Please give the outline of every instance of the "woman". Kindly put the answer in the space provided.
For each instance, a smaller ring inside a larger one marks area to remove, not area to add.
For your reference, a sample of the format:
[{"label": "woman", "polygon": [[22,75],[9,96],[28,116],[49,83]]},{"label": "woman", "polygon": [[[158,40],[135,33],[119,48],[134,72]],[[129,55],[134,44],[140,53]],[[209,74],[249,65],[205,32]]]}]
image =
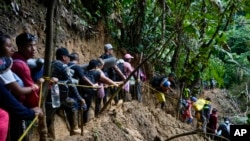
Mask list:
[{"label": "woman", "polygon": [[[12,62],[11,56],[12,56],[14,52],[14,48],[11,42],[11,40],[10,36],[6,35],[0,35],[0,61],[5,63],[5,70],[1,70],[5,72],[3,73],[1,73],[0,76],[0,83],[1,83],[7,87],[11,92],[13,94],[17,97],[19,97],[23,98],[23,95],[31,94],[32,92],[32,91],[40,89],[38,88],[40,87],[36,84],[30,87],[22,87],[23,84],[22,83],[20,78],[13,73],[10,69],[12,65],[13,60]],[[0,65],[4,65],[4,64],[0,64]]]},{"label": "woman", "polygon": [[[89,63],[88,68],[87,66],[87,71],[85,72],[85,76],[94,84],[98,83],[99,82],[115,86],[116,88],[121,83],[118,83],[113,81],[104,75],[104,73],[99,71],[98,66],[100,66],[101,65],[99,61],[95,59],[92,59]],[[91,105],[92,100],[96,94],[96,90],[95,90],[92,88],[82,88],[78,89],[82,92],[79,93],[82,93],[87,105],[87,109],[83,114],[83,120],[85,124],[88,120],[88,112]],[[79,83],[82,85],[90,85],[85,82],[86,81],[81,81],[81,79]]]}]

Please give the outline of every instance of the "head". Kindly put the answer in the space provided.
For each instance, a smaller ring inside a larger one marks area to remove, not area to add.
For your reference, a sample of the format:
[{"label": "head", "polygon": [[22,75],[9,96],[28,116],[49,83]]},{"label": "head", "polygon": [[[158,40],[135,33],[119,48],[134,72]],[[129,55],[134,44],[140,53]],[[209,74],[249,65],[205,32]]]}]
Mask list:
[{"label": "head", "polygon": [[99,64],[100,64],[96,59],[92,59],[92,61],[91,59],[87,68],[87,70],[89,70],[96,69],[98,65]]},{"label": "head", "polygon": [[26,59],[29,59],[35,57],[35,56],[37,52],[37,38],[36,36],[29,33],[21,33],[23,34],[19,34],[16,38],[16,44],[18,48],[18,52],[22,54]]},{"label": "head", "polygon": [[56,58],[57,60],[61,60],[63,63],[67,64],[71,61],[70,60],[71,55],[70,55],[68,50],[66,49],[68,48],[62,47],[61,47],[57,49],[56,52]]},{"label": "head", "polygon": [[104,49],[105,53],[112,55],[113,53],[113,46],[109,43],[104,45]]},{"label": "head", "polygon": [[99,58],[97,60],[98,62],[97,67],[100,69],[102,69],[104,65],[104,63],[103,59]]},{"label": "head", "polygon": [[7,35],[1,34],[0,37],[0,57],[11,57],[15,51],[15,50],[12,43],[11,44],[11,39],[9,35]]},{"label": "head", "polygon": [[224,121],[227,125],[228,123],[229,125],[230,121],[228,117],[224,117]]},{"label": "head", "polygon": [[127,54],[124,55],[124,59],[126,62],[130,62],[132,58],[133,60],[134,57],[127,53]]},{"label": "head", "polygon": [[193,96],[191,97],[190,98],[191,102],[196,102],[197,100],[197,98]]},{"label": "head", "polygon": [[167,80],[166,80],[162,83],[162,87],[163,91],[164,91],[168,90],[171,84],[171,82]]},{"label": "head", "polygon": [[175,78],[175,74],[174,73],[170,73],[168,76],[168,78],[170,81],[174,81]]},{"label": "head", "polygon": [[206,99],[207,101],[211,102],[211,98],[207,97]]},{"label": "head", "polygon": [[217,113],[218,110],[215,108],[213,108],[212,111],[213,114]]},{"label": "head", "polygon": [[74,52],[70,54],[70,61],[76,61],[78,64],[79,60],[79,56],[78,53]]}]

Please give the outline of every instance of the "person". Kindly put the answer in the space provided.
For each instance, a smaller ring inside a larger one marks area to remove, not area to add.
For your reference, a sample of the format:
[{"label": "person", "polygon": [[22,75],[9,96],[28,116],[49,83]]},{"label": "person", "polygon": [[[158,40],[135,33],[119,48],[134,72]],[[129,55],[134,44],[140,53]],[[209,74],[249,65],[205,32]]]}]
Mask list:
[{"label": "person", "polygon": [[[16,44],[18,48],[18,51],[14,53],[12,57],[13,59],[13,65],[11,69],[15,74],[20,77],[23,82],[25,87],[33,87],[34,85],[35,84],[40,85],[44,80],[45,79],[41,78],[36,82],[33,81],[31,76],[31,72],[27,64],[27,60],[31,58],[34,58],[37,52],[37,38],[35,35],[28,33],[20,33],[16,38]],[[25,96],[19,97],[19,100],[26,106],[30,108],[38,106],[39,96],[39,89],[35,89],[35,87],[32,91],[32,94],[27,95]]]},{"label": "person", "polygon": [[200,128],[200,126],[205,134],[206,132],[206,127],[209,116],[206,115],[209,113],[210,113],[211,107],[211,99],[209,98],[203,99],[205,98],[200,98],[195,102],[194,102],[192,106],[195,111],[195,116],[197,119],[197,128]]},{"label": "person", "polygon": [[[89,81],[90,79],[92,83],[95,84],[99,82],[105,83],[106,84],[111,85],[115,87],[118,87],[120,83],[117,83],[113,81],[104,75],[105,74],[99,71],[101,70],[97,67],[100,66],[100,62],[96,59],[93,59],[89,62],[85,76],[88,77]],[[85,95],[83,97],[85,98],[87,106],[87,110],[83,112],[83,122],[86,123],[88,122],[88,112],[91,105],[93,99],[96,94],[96,90],[92,88],[88,88],[80,87],[80,92]],[[85,82],[87,81],[81,81],[80,79],[80,85],[89,85]],[[96,113],[99,112],[96,108]]]},{"label": "person", "polygon": [[[12,56],[14,52],[14,48],[11,42],[11,39],[9,35],[5,35],[3,34],[1,35],[0,36],[0,61],[2,62],[0,65],[0,83],[6,86],[17,99],[22,103],[27,104],[23,98],[28,97],[29,97],[34,94],[33,91],[38,91],[40,87],[36,84],[34,84],[30,86],[25,86],[21,78],[16,75],[10,68],[12,67],[13,61],[11,57]],[[10,133],[9,131],[10,136],[13,136],[12,139],[15,140],[14,136],[15,137],[19,137],[22,133],[22,128],[20,127],[26,127],[25,122],[21,119],[16,118],[16,116],[12,116],[10,113]],[[36,107],[36,103],[35,105],[28,107],[31,108]],[[21,130],[16,130],[19,129]]]},{"label": "person", "polygon": [[212,110],[211,99],[212,98],[206,97],[205,101],[206,99],[206,102],[203,107],[202,112],[203,118],[202,119],[204,120],[203,125],[204,123],[203,127],[204,125],[204,130],[206,130],[206,126],[209,120],[211,111]]},{"label": "person", "polygon": [[182,110],[183,113],[182,118],[183,121],[189,124],[192,123],[193,119],[192,112],[192,103],[196,100],[192,97],[189,98],[191,99],[186,98],[188,99],[183,99],[182,104],[183,108],[182,106],[183,110],[182,108],[183,112]]},{"label": "person", "polygon": [[[114,65],[113,67],[108,68],[104,68],[102,69],[106,77],[110,78],[111,80],[116,81],[116,74],[117,74],[122,77],[123,80],[127,79],[126,78],[117,66],[118,65]],[[114,57],[113,54],[113,46],[109,43],[108,43],[104,45],[104,52],[99,58],[103,59],[104,60],[109,58]],[[103,99],[103,101],[104,105],[107,101],[108,93],[111,92],[109,93],[114,93],[116,89],[114,88],[104,88],[105,92],[105,95]]]},{"label": "person", "polygon": [[[99,113],[101,108],[101,103],[105,95],[105,91],[104,90],[105,84],[99,81],[97,82],[100,87],[97,91],[97,94],[95,100],[95,105],[96,103],[95,110],[95,115],[96,117]],[[104,62],[103,59],[99,58],[98,57],[97,62],[98,60],[97,69],[95,69],[104,75],[103,71],[102,70],[104,66]]]},{"label": "person", "polygon": [[[228,117],[224,117],[224,122],[218,125],[220,126],[217,128],[217,133],[216,140],[221,141],[231,140],[230,139],[230,125],[231,125],[230,121]],[[220,136],[222,137],[224,138],[220,138]]]},{"label": "person", "polygon": [[[0,83],[0,92],[1,90],[0,97],[0,120],[0,139],[1,141],[5,141],[7,136],[9,120],[8,118],[9,118],[8,114],[11,114],[17,117],[18,118],[28,120],[32,120],[36,115],[41,116],[43,115],[41,108],[35,107],[31,109],[28,108],[24,106],[19,102],[17,100],[7,89],[4,85]],[[11,135],[10,140],[17,140],[20,136],[15,137]],[[17,126],[16,129],[18,128]]]},{"label": "person", "polygon": [[216,108],[213,108],[212,111],[212,113],[210,114],[207,126],[207,131],[209,137],[211,137],[209,138],[213,140],[214,139],[214,135],[216,134],[217,129],[218,117],[218,113],[217,115],[218,111]]},{"label": "person", "polygon": [[13,61],[11,57],[14,53],[14,48],[11,42],[11,39],[9,35],[3,35],[0,35],[0,59],[2,63],[1,65],[0,63],[0,72],[1,70],[0,79],[0,83],[4,84],[11,92],[11,93],[17,97],[23,97],[21,96],[32,94],[34,90],[38,90],[39,88],[40,87],[36,84],[31,85],[33,86],[24,87],[23,81],[10,69],[12,67]]},{"label": "person", "polygon": [[166,105],[165,106],[166,102],[165,104],[166,101],[165,96],[165,92],[166,94],[168,90],[171,90],[170,86],[171,84],[171,82],[166,79],[165,79],[160,83],[160,87],[157,88],[157,92],[158,91],[156,95],[156,96],[158,100],[161,105],[161,108],[164,109]]},{"label": "person", "polygon": [[67,114],[66,113],[68,121],[69,119],[70,129],[70,134],[72,135],[81,133],[81,131],[78,127],[78,116],[77,111],[78,113],[77,101],[72,98],[73,97],[77,98],[77,99],[83,103],[85,103],[84,99],[82,98],[77,89],[76,86],[72,85],[67,85],[74,83],[72,76],[73,76],[72,71],[68,65],[70,61],[70,57],[71,57],[68,50],[64,47],[61,47],[56,50],[56,60],[52,62],[52,77],[58,78],[59,86],[60,96],[60,100],[61,106],[58,108],[52,108],[51,103],[51,91],[49,91],[49,95],[47,96],[46,103],[46,115],[50,115],[51,116],[47,116],[47,125],[50,126],[52,125],[52,120],[56,111],[61,107]]}]

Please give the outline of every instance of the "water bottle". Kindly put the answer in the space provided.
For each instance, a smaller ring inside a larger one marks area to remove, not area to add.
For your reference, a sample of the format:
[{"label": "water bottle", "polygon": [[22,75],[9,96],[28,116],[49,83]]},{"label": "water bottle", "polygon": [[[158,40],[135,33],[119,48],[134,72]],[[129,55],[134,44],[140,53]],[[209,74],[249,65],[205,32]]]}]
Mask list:
[{"label": "water bottle", "polygon": [[135,78],[132,76],[131,76],[129,81],[130,85],[135,85]]},{"label": "water bottle", "polygon": [[55,108],[60,107],[61,103],[60,102],[60,97],[59,88],[58,84],[53,84],[51,90],[51,95],[52,103],[52,107]]}]

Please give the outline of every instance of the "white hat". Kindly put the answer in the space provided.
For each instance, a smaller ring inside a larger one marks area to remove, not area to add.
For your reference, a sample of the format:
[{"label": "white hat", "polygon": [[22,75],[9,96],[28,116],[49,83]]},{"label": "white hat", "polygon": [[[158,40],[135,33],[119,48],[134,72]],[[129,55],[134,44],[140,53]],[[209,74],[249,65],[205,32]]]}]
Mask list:
[{"label": "white hat", "polygon": [[105,50],[108,50],[113,49],[113,46],[110,44],[105,44],[104,47]]}]

